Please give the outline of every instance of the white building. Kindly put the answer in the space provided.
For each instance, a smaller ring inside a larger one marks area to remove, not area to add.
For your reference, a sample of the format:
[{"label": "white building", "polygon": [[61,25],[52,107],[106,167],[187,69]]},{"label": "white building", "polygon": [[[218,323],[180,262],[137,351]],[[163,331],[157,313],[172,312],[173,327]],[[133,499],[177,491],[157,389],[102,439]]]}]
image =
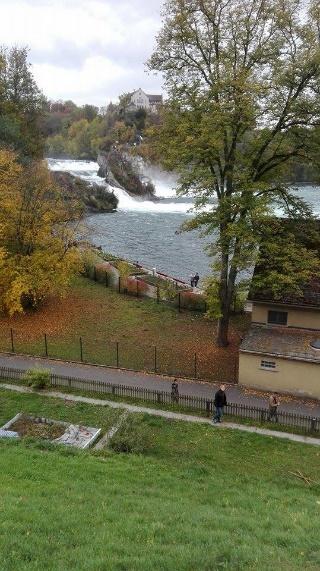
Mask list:
[{"label": "white building", "polygon": [[162,95],[155,95],[147,94],[140,88],[134,92],[131,97],[130,108],[136,110],[141,108],[153,113],[157,113],[159,108],[163,104],[163,99]]}]

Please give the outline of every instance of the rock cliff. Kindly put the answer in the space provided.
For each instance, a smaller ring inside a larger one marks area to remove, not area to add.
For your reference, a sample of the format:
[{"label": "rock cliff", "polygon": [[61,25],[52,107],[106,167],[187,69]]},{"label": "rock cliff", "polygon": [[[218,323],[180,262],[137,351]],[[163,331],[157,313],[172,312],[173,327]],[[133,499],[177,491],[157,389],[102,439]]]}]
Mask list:
[{"label": "rock cliff", "polygon": [[79,202],[83,209],[84,213],[115,212],[118,205],[118,200],[114,193],[109,191],[104,185],[93,185],[69,173],[65,172],[55,171],[52,175],[56,183],[62,188],[64,197],[67,202],[75,199]]},{"label": "rock cliff", "polygon": [[120,150],[113,148],[108,153],[99,153],[97,160],[99,167],[98,175],[106,180],[108,184],[126,191],[129,195],[136,197],[143,197],[152,200],[156,200],[154,184],[146,177],[141,173],[138,165],[134,158]]}]

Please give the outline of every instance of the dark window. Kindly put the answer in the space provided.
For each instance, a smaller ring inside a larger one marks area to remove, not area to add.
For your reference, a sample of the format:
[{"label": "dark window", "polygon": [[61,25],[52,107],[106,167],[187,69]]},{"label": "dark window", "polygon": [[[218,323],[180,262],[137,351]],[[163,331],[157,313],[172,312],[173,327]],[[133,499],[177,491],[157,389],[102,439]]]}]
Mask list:
[{"label": "dark window", "polygon": [[261,360],[261,368],[270,370],[271,369],[276,369],[276,363],[272,361]]},{"label": "dark window", "polygon": [[288,313],[286,312],[278,311],[274,311],[270,310],[269,312],[268,310],[268,323],[272,324],[283,325],[287,325],[287,321]]}]

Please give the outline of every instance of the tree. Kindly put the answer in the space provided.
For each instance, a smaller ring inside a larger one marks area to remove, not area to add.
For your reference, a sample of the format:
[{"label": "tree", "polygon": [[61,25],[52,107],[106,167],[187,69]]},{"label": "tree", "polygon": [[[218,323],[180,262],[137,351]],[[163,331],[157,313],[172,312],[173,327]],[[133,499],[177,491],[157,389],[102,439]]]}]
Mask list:
[{"label": "tree", "polygon": [[214,279],[211,286],[216,302],[211,305],[219,318],[217,340],[220,345],[227,346],[230,310],[237,281],[243,272],[254,263],[261,234],[258,230],[277,205],[287,217],[310,216],[310,210],[294,194],[286,184],[286,171],[294,158],[306,164],[312,151],[312,126],[320,124],[319,84],[320,70],[320,50],[319,46],[320,12],[317,1],[289,0],[170,0],[165,4],[163,27],[157,39],[157,47],[149,63],[150,68],[163,74],[169,98],[163,117],[164,122],[157,135],[157,145],[167,167],[178,170],[180,174],[180,193],[195,197],[195,218],[184,227],[188,229],[200,228],[208,235],[215,235],[209,250],[214,257]]},{"label": "tree", "polygon": [[73,274],[81,266],[78,251],[74,246],[75,229],[70,220],[76,211],[71,204],[69,211],[62,198],[59,190],[54,184],[47,168],[40,162],[33,162],[25,166],[18,163],[16,154],[7,150],[0,150],[0,309],[11,314],[21,312],[27,307],[37,308],[41,302],[53,293],[61,295],[65,290]]},{"label": "tree", "polygon": [[34,80],[28,61],[28,49],[15,47],[9,49],[2,47],[0,51],[0,145],[8,146],[19,152],[20,158],[29,157],[42,158],[43,150],[43,142],[40,130],[39,121],[45,105],[45,100]]}]

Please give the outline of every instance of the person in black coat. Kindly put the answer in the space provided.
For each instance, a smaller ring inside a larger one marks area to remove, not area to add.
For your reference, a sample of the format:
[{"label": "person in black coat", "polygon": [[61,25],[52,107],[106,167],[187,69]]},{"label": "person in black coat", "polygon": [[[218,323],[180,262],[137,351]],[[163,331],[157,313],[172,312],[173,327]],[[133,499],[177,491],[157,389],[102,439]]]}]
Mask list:
[{"label": "person in black coat", "polygon": [[221,384],[223,385],[220,385],[220,389],[215,393],[214,403],[215,407],[215,415],[213,418],[213,422],[216,423],[221,423],[224,411],[224,408],[227,404],[227,402],[225,390],[225,385]]},{"label": "person in black coat", "polygon": [[179,401],[179,390],[178,386],[177,379],[174,379],[173,383],[172,381],[171,392],[171,396],[172,402],[178,403]]}]

